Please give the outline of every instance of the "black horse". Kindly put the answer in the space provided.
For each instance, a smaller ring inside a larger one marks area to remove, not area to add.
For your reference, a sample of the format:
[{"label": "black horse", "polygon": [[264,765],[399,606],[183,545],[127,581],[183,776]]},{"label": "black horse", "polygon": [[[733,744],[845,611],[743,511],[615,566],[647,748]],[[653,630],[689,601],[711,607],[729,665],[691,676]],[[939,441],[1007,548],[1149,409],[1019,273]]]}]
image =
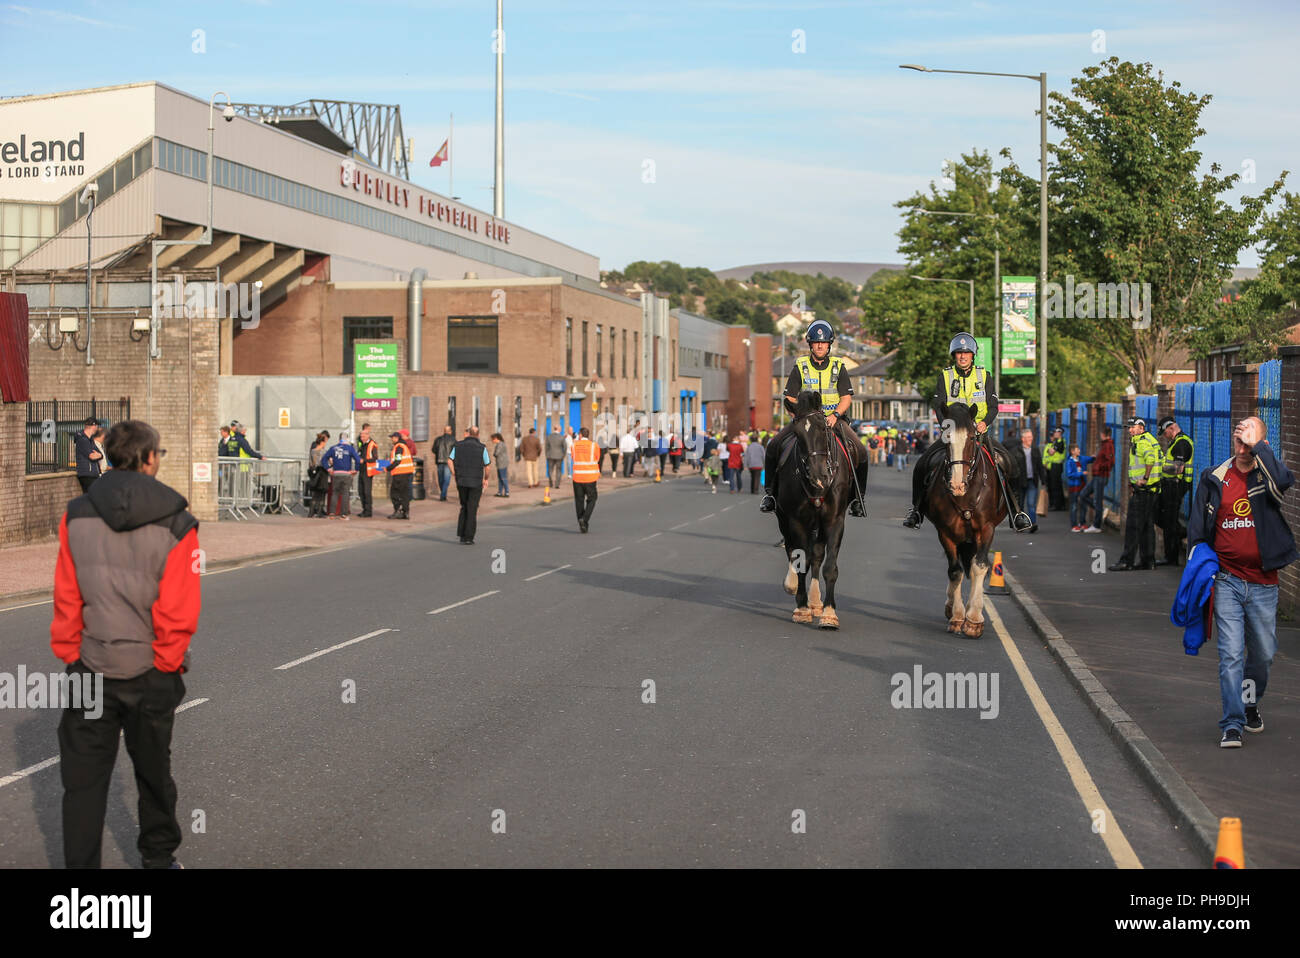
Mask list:
[{"label": "black horse", "polygon": [[[788,560],[788,571],[783,584],[786,592],[797,596],[793,622],[809,623],[817,616],[819,628],[838,629],[839,621],[835,611],[834,589],[838,576],[837,562],[849,500],[855,495],[853,455],[859,451],[846,449],[834,434],[822,410],[820,393],[806,390],[799,393],[793,425],[797,442],[792,444],[778,466],[778,499],[776,513]],[[825,581],[825,599],[823,604],[818,580],[820,575]]]}]

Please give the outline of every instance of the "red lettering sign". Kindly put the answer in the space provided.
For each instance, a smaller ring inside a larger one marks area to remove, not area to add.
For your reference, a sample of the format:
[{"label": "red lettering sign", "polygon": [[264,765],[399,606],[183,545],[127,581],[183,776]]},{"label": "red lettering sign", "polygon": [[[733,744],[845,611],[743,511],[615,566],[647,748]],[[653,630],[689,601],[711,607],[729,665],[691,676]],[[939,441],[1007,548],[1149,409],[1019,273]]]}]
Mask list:
[{"label": "red lettering sign", "polygon": [[[489,240],[508,245],[510,241],[510,229],[502,223],[489,219],[484,220],[481,227],[479,215],[468,210],[438,201],[416,190],[416,209],[419,214],[484,237]],[[411,188],[370,173],[356,169],[352,161],[346,161],[340,168],[340,186],[347,187],[383,202],[406,209],[410,208]]]}]

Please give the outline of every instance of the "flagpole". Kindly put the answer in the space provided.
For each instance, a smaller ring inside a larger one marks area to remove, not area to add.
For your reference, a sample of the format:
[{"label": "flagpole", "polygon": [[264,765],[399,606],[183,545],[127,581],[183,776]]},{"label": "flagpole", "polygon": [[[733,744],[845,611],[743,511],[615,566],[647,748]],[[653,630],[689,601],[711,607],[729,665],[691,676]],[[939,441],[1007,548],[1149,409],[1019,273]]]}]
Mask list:
[{"label": "flagpole", "polygon": [[449,190],[450,199],[455,199],[454,188],[454,159],[452,155],[451,139],[454,138],[454,112],[450,116],[450,128],[448,142]]}]

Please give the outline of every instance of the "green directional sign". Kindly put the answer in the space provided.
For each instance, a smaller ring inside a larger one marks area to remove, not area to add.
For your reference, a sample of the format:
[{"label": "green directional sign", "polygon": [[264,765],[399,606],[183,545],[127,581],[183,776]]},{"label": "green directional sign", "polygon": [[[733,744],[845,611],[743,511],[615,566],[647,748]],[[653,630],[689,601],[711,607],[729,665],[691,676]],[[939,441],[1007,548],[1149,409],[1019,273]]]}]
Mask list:
[{"label": "green directional sign", "polygon": [[[354,349],[354,395],[361,404],[356,408],[396,408],[395,402],[398,398],[398,361],[396,344],[355,344]],[[395,405],[390,406],[386,404],[382,407],[368,404],[377,400],[393,400]]]}]

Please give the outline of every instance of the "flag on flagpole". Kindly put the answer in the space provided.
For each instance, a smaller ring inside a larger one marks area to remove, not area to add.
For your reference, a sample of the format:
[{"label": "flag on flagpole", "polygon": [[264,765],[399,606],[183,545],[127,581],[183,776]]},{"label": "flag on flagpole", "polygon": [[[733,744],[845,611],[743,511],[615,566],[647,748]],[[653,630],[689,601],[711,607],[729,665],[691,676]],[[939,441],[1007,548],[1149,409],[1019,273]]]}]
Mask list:
[{"label": "flag on flagpole", "polygon": [[430,166],[435,168],[448,160],[448,145],[449,141],[445,140],[440,148],[430,161]]}]

